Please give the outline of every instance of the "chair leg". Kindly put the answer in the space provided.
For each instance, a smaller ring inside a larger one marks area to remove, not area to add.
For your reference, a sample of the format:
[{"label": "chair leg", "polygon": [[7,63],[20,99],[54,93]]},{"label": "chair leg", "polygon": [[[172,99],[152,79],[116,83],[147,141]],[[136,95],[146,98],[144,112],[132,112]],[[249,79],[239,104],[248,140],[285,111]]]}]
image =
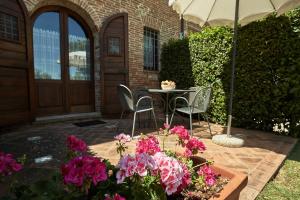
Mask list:
[{"label": "chair leg", "polygon": [[132,138],[134,135],[135,128],[136,114],[138,113],[134,112],[133,124],[132,129]]},{"label": "chair leg", "polygon": [[141,120],[140,122],[141,118],[140,120],[141,116],[139,112],[137,115],[138,125],[138,127],[141,128]]},{"label": "chair leg", "polygon": [[173,109],[173,110],[170,121],[169,126],[173,125],[172,124],[173,118],[175,113],[175,109]]},{"label": "chair leg", "polygon": [[192,114],[191,111],[189,115],[191,116],[189,116],[190,120],[190,134],[193,135],[192,124]]},{"label": "chair leg", "polygon": [[151,113],[149,111],[148,113],[148,117],[147,126],[150,127],[150,122],[152,119]]},{"label": "chair leg", "polygon": [[199,127],[201,125],[200,120],[200,113],[198,113],[198,117]]},{"label": "chair leg", "polygon": [[124,112],[124,111],[123,109],[120,117],[120,119],[122,119]]},{"label": "chair leg", "polygon": [[210,130],[210,134],[212,137],[211,129],[209,121],[209,117],[205,114],[204,115],[208,124],[209,132]]},{"label": "chair leg", "polygon": [[154,117],[155,126],[156,130],[158,133],[159,134],[157,123],[155,114],[154,109],[152,109],[153,119]]}]

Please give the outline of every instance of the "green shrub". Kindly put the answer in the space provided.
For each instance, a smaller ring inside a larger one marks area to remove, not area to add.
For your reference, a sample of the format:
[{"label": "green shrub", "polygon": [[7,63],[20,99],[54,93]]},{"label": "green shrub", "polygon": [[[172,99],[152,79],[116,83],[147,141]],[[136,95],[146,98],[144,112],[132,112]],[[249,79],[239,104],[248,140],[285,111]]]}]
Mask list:
[{"label": "green shrub", "polygon": [[[300,22],[300,9],[296,9],[285,16],[279,17],[271,16],[264,20],[252,23],[244,27],[239,28],[238,35],[238,47],[235,86],[233,104],[233,125],[246,128],[252,128],[269,131],[273,131],[274,126],[280,128],[274,131],[300,137]],[[213,85],[213,97],[210,112],[210,116],[212,121],[225,124],[227,119],[231,67],[232,39],[232,30],[224,27],[208,28],[203,29],[200,33],[196,33],[191,35],[188,40],[173,41],[165,45],[163,53],[169,56],[167,60],[162,55],[163,71],[165,66],[169,67],[168,79],[175,80],[178,85],[185,85],[188,79],[190,85],[193,81],[196,85]],[[191,60],[193,80],[189,80],[191,76],[184,73],[186,69],[190,70],[190,64],[176,68],[172,68],[174,57],[180,57],[180,60]],[[183,41],[189,43],[189,50],[179,51],[183,48],[174,45]]]},{"label": "green shrub", "polygon": [[191,65],[189,48],[188,43],[188,39],[176,40],[172,39],[162,46],[161,61],[160,81],[167,80],[171,80],[175,82],[177,88],[187,88],[194,85],[194,82],[192,76],[192,69]]},{"label": "green shrub", "polygon": [[195,84],[200,86],[205,85],[212,85],[213,89],[213,95],[210,108],[210,118],[215,122],[225,124],[227,117],[227,111],[225,95],[223,79],[224,75],[223,70],[224,67],[228,67],[230,60],[231,46],[232,34],[230,29],[223,27],[217,27],[215,28],[205,28],[201,33],[197,33],[193,34],[189,37],[189,44],[191,56],[193,76],[195,80]]},{"label": "green shrub", "polygon": [[[288,17],[282,17],[276,18],[273,15],[265,20],[258,22],[254,22],[243,28],[239,31],[238,43],[237,70],[236,83],[233,110],[234,108],[235,125],[242,127],[256,128],[263,130],[272,131],[275,124],[285,124],[292,121],[293,115],[292,110],[293,104],[300,106],[300,104],[295,102],[295,95],[292,90],[299,87],[300,76],[293,81],[292,75],[299,74],[300,43],[299,36],[295,33]],[[298,85],[294,83],[298,81]]]}]

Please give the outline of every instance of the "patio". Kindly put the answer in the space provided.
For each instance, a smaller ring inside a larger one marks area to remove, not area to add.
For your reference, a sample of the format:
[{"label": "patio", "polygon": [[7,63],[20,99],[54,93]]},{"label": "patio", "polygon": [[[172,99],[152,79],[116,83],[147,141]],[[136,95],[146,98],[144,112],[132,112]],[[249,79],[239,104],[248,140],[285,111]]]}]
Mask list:
[{"label": "patio", "polygon": [[[29,169],[33,170],[42,168],[51,169],[59,167],[64,158],[66,137],[71,134],[75,135],[85,140],[93,152],[102,157],[109,159],[112,163],[116,164],[118,160],[118,154],[116,153],[115,142],[113,138],[117,133],[121,132],[130,133],[131,129],[131,123],[128,118],[123,120],[103,120],[108,123],[98,125],[83,127],[77,127],[71,122],[60,123],[45,125],[38,125],[23,127],[13,130],[6,130],[0,137],[0,141],[1,150],[15,154],[16,157],[26,154],[28,163],[26,169],[23,170],[23,174],[27,175],[27,180],[30,181],[35,178],[30,176]],[[208,135],[207,127],[199,127],[195,122],[195,136],[201,137],[208,148],[201,156],[215,161],[216,163],[242,172],[248,174],[248,184],[241,194],[240,199],[245,200],[255,199],[264,186],[277,171],[279,167],[296,143],[297,139],[289,137],[280,136],[260,131],[249,130],[233,128],[232,133],[241,135],[245,140],[245,146],[239,149],[223,147],[213,144],[210,139],[204,139]],[[213,135],[218,134],[225,133],[225,129],[219,125],[213,124],[212,129]],[[166,147],[174,150],[176,141],[174,137],[169,137],[166,142]],[[52,156],[52,161],[41,163],[35,163],[34,159],[45,156]],[[151,128],[138,128],[137,132],[142,132],[146,134],[158,134]],[[136,140],[130,142],[128,152],[132,152],[135,146]]]}]

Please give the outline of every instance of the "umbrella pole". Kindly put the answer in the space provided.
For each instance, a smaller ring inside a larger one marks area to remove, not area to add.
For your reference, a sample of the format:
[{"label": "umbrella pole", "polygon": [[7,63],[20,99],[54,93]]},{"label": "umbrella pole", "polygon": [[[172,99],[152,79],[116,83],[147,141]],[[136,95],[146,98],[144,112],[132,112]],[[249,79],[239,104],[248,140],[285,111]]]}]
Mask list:
[{"label": "umbrella pole", "polygon": [[231,131],[232,113],[233,97],[234,89],[235,71],[236,62],[237,46],[237,41],[238,27],[239,9],[239,0],[236,0],[235,17],[234,26],[233,43],[232,62],[231,78],[230,91],[229,110],[228,120],[227,129],[227,136],[230,137],[231,137]]}]

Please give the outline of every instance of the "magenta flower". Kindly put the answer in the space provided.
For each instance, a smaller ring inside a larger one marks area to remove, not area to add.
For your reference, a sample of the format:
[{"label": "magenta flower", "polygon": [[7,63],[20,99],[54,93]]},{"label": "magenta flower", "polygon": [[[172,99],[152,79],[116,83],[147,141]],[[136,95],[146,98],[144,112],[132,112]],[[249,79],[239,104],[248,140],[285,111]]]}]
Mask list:
[{"label": "magenta flower", "polygon": [[109,197],[111,196],[107,194],[106,193],[105,198],[104,200],[127,200],[125,198],[116,193],[113,197],[113,198]]},{"label": "magenta flower", "polygon": [[155,136],[151,135],[146,138],[139,139],[136,146],[136,153],[148,153],[149,155],[153,155],[158,152],[162,152],[161,151],[158,140],[157,139]]},{"label": "magenta flower", "polygon": [[190,136],[188,130],[183,127],[185,126],[175,126],[170,130],[172,134],[176,134],[178,136],[180,144],[184,146],[184,145],[186,142],[186,141],[190,139]]},{"label": "magenta flower", "polygon": [[191,176],[190,172],[186,165],[184,163],[180,163],[184,173],[184,175],[182,179],[182,184],[179,186],[178,191],[182,191],[184,189],[190,184],[192,183]]},{"label": "magenta flower", "polygon": [[170,127],[170,125],[166,123],[163,124],[164,128],[165,129],[169,129]]},{"label": "magenta flower", "polygon": [[210,165],[205,165],[201,167],[200,168],[197,173],[198,173],[199,176],[203,176],[204,179],[206,184],[209,186],[211,186],[215,184],[216,180],[216,176],[212,169],[208,166]]},{"label": "magenta flower", "polygon": [[22,169],[22,165],[16,162],[17,161],[13,158],[12,154],[5,154],[4,152],[0,152],[0,175],[5,176],[10,175],[14,172],[20,171]]},{"label": "magenta flower", "polygon": [[79,139],[73,135],[69,135],[71,136],[68,136],[67,141],[68,146],[70,150],[74,151],[83,152],[87,151],[87,146],[85,142],[83,140]]},{"label": "magenta flower", "polygon": [[190,138],[187,142],[185,146],[186,148],[184,154],[184,155],[188,157],[194,154],[197,154],[199,150],[201,152],[202,152],[207,149],[206,148],[203,142],[196,138],[197,137],[194,137]]},{"label": "magenta flower", "polygon": [[67,164],[63,165],[61,169],[63,178],[65,184],[72,184],[78,187],[82,186],[84,182],[84,180],[88,180],[92,181],[96,186],[99,182],[107,180],[107,178],[106,165],[97,158],[96,157],[88,156],[78,156],[80,157],[76,157],[68,162]]},{"label": "magenta flower", "polygon": [[122,143],[126,143],[131,141],[131,139],[130,135],[127,135],[123,133],[120,134],[114,137],[115,139]]}]

